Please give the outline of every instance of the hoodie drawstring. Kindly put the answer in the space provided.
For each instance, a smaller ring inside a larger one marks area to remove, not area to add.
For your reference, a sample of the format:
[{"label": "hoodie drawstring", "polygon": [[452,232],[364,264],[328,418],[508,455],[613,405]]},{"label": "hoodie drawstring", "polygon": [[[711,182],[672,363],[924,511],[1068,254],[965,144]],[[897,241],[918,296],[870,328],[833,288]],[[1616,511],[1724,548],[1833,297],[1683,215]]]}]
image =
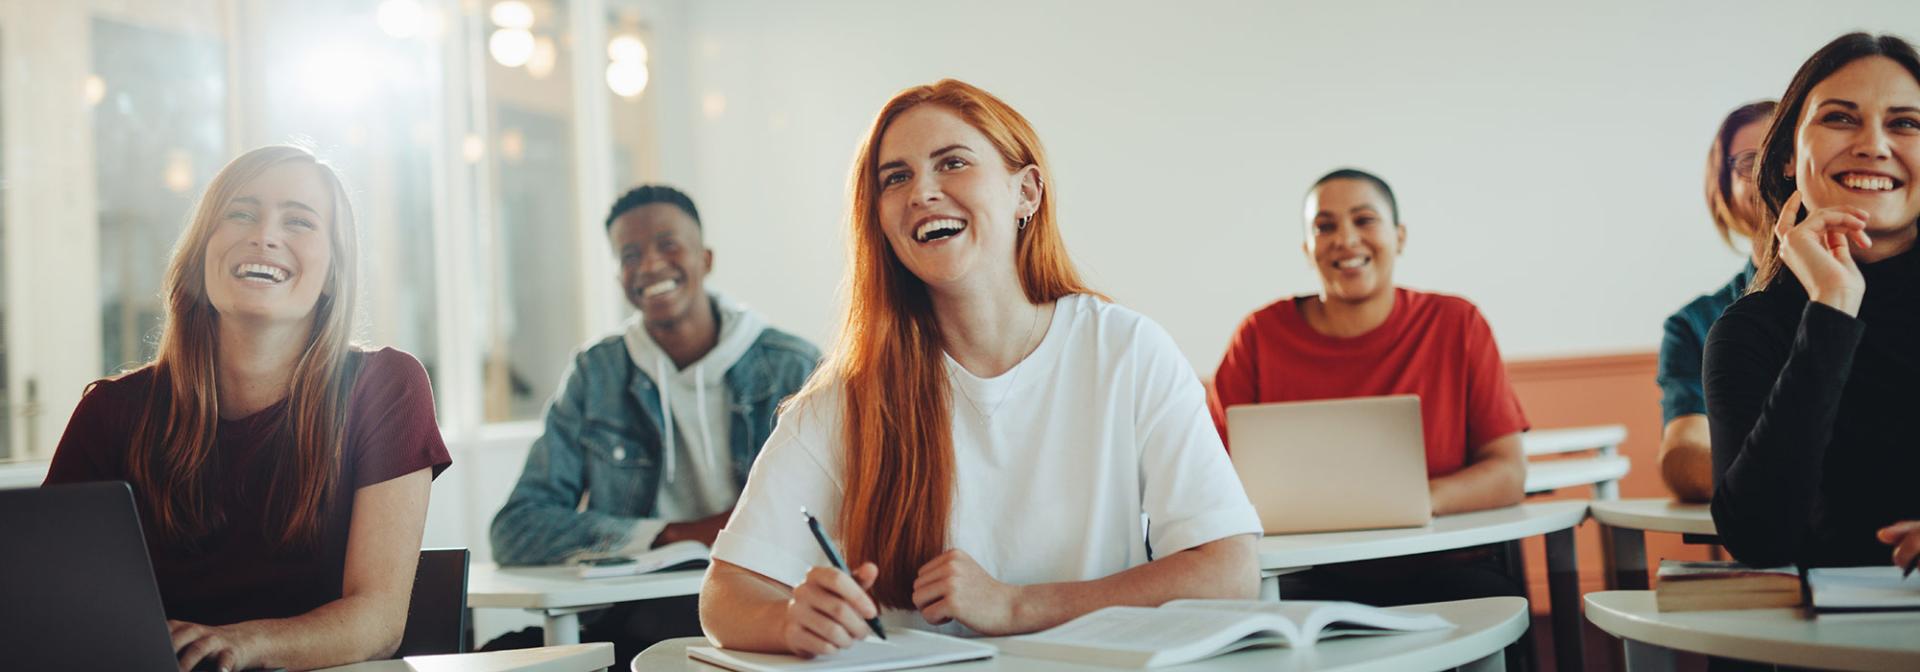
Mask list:
[{"label": "hoodie drawstring", "polygon": [[671,383],[664,374],[673,370],[668,368],[668,363],[663,353],[656,356],[657,370],[663,373],[661,383],[657,386],[659,390],[663,416],[662,427],[664,450],[664,482],[669,483],[674,482],[676,469],[674,438],[677,433],[671,410],[670,395]]}]

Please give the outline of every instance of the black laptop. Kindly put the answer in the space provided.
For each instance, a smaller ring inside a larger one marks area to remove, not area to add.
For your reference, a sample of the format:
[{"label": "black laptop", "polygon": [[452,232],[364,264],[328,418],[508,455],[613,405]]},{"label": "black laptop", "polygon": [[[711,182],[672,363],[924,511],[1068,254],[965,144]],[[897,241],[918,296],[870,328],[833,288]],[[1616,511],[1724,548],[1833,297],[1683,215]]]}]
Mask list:
[{"label": "black laptop", "polygon": [[125,482],[99,482],[0,491],[0,654],[9,670],[113,670],[171,672],[178,670],[163,607],[130,488]]}]

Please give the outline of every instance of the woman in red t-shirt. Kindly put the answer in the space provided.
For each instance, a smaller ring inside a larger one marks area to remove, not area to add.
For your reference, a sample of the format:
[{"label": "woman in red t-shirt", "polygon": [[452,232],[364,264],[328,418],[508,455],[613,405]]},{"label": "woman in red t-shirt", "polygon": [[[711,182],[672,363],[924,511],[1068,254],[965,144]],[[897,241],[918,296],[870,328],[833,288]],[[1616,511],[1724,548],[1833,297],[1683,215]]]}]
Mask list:
[{"label": "woman in red t-shirt", "polygon": [[426,373],[413,357],[395,350],[360,351],[349,344],[356,286],[354,228],[345,192],[333,170],[302,148],[275,145],[245,153],[215,175],[173,253],[165,283],[166,319],[157,356],[147,367],[92,385],[74,412],[51,465],[47,483],[125,479],[135,491],[181,670],[208,663],[221,669],[322,667],[384,657],[395,651],[403,631],[432,477],[451,463],[436,427]]},{"label": "woman in red t-shirt", "polygon": [[[1322,281],[1319,293],[1282,299],[1251,314],[1239,325],[1215,376],[1214,419],[1225,441],[1225,407],[1242,404],[1405,394],[1419,395],[1433,514],[1442,515],[1514,505],[1522,500],[1525,472],[1520,437],[1528,424],[1508,381],[1489,325],[1470,302],[1458,297],[1395,287],[1392,272],[1407,238],[1391,188],[1376,175],[1347,168],[1321,177],[1309,192],[1305,209],[1308,229],[1303,250]],[[1428,576],[1429,572],[1462,565],[1433,557],[1382,563],[1392,568],[1352,573],[1354,591],[1335,590],[1341,598],[1384,603],[1440,600],[1488,594],[1517,594],[1518,588],[1489,566],[1470,578]],[[1478,548],[1448,556],[1477,565],[1492,554]],[[1458,591],[1439,590],[1441,584],[1460,586]]]}]

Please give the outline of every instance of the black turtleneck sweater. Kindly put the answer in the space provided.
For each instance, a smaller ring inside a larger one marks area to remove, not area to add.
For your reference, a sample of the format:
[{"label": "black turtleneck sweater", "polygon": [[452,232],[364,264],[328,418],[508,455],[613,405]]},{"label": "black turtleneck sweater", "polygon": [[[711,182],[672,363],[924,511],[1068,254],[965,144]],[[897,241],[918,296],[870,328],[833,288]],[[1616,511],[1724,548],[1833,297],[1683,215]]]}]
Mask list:
[{"label": "black turtleneck sweater", "polygon": [[1867,286],[1857,318],[1810,300],[1788,268],[1767,290],[1741,298],[1712,327],[1705,347],[1704,382],[1711,433],[1714,474],[1713,516],[1721,542],[1739,561],[1759,567],[1795,563],[1814,566],[1890,564],[1892,549],[1875,539],[1876,529],[1901,520],[1920,520],[1920,247],[1861,268]]}]

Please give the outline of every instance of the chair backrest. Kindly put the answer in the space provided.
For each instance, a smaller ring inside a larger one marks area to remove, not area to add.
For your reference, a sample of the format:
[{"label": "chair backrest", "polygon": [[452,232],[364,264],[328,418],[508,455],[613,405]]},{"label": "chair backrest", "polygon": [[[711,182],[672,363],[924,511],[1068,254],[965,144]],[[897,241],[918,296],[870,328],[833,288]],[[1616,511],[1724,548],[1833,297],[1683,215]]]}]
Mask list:
[{"label": "chair backrest", "polygon": [[[1527,469],[1525,492],[1529,495],[1550,492],[1561,488],[1591,485],[1594,489],[1594,499],[1607,500],[1618,499],[1618,482],[1628,474],[1631,463],[1629,458],[1618,454],[1618,447],[1626,438],[1626,427],[1619,425],[1532,430],[1521,436]],[[1594,451],[1592,456],[1564,459],[1566,454]],[[1544,456],[1552,456],[1547,459],[1534,459]]]},{"label": "chair backrest", "polygon": [[466,652],[468,569],[470,552],[466,548],[422,549],[414,580],[403,638],[393,657],[461,653]]}]

